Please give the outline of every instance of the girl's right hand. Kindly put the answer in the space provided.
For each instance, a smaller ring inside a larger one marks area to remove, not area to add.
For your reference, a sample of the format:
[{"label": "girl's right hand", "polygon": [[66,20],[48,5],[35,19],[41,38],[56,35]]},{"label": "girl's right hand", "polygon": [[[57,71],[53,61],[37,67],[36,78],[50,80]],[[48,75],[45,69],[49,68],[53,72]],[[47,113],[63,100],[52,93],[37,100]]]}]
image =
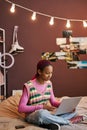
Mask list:
[{"label": "girl's right hand", "polygon": [[56,108],[50,105],[44,104],[43,105],[43,109],[47,109],[48,111],[52,111]]}]

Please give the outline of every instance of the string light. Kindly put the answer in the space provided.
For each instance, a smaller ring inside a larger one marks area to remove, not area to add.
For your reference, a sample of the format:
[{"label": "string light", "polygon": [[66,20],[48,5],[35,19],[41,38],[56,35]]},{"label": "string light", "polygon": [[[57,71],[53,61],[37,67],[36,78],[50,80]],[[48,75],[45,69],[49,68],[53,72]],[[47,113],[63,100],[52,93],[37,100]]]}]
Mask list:
[{"label": "string light", "polygon": [[85,21],[83,21],[83,26],[86,27],[87,27],[87,22]]},{"label": "string light", "polygon": [[49,22],[50,25],[53,25],[54,23],[54,17],[51,17],[50,21]]},{"label": "string light", "polygon": [[36,21],[36,12],[33,12],[31,19],[34,21],[35,19]]},{"label": "string light", "polygon": [[34,20],[36,19],[36,14],[40,15],[51,18],[49,24],[52,25],[54,24],[54,19],[63,20],[63,21],[67,21],[66,26],[68,28],[70,28],[71,27],[70,22],[73,21],[78,22],[82,22],[84,27],[87,27],[87,19],[84,20],[80,19],[73,19],[65,18],[61,17],[53,16],[39,12],[35,12],[35,11],[20,5],[12,2],[9,0],[4,0],[7,2],[11,4],[12,4],[12,6],[10,10],[13,14],[15,11],[15,6],[16,6],[25,10],[33,13],[31,19]]},{"label": "string light", "polygon": [[67,20],[66,27],[69,28],[71,27],[70,20]]},{"label": "string light", "polygon": [[11,13],[14,13],[15,11],[15,4],[13,2],[12,5],[10,9]]}]

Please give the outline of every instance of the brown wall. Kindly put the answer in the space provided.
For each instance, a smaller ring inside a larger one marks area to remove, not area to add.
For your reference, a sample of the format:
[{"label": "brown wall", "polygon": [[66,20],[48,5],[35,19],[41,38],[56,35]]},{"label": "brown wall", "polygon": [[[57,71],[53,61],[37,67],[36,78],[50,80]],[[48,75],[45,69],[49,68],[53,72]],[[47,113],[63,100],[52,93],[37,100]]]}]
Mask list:
[{"label": "brown wall", "polygon": [[[56,44],[56,38],[58,37],[62,37],[62,31],[67,29],[65,28],[66,21],[57,20],[56,18],[55,23],[53,27],[48,24],[50,18],[38,15],[37,17],[37,21],[33,22],[32,22],[30,18],[32,13],[20,8],[16,7],[16,11],[15,14],[11,14],[9,11],[11,4],[8,3],[3,0],[0,0],[0,27],[5,29],[6,31],[6,51],[8,52],[11,47],[12,42],[13,28],[16,24],[20,27],[19,28],[18,34],[19,44],[24,47],[24,52],[14,56],[15,59],[15,63],[13,67],[8,70],[7,71],[7,92],[8,96],[11,95],[13,89],[22,89],[24,82],[25,82],[30,79],[35,73],[36,68],[36,64],[41,57],[41,53],[44,52],[48,51],[50,52],[59,51],[59,48]],[[36,11],[40,12],[54,16],[57,16],[75,19],[87,19],[87,0],[14,0],[16,3]],[[71,70],[67,69],[66,63],[63,61],[58,61],[54,63],[53,64],[54,68],[54,72],[53,77],[52,79],[54,88],[54,92],[56,96],[63,96],[65,95],[70,96],[87,95],[87,76],[86,78],[87,73],[87,69],[77,70]],[[75,37],[84,36],[87,36],[87,28],[83,28],[83,26],[81,22],[72,22],[72,27],[69,29],[72,29],[74,38]],[[87,56],[85,56],[86,61],[87,60]]]}]

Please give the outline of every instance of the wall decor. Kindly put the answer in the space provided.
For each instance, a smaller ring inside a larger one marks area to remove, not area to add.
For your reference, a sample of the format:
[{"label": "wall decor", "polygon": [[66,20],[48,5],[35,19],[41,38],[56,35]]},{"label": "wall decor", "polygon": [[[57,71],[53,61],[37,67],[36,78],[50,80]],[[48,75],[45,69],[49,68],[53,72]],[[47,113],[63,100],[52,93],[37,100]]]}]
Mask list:
[{"label": "wall decor", "polygon": [[9,53],[14,55],[20,53],[20,52],[24,52],[24,48],[23,47],[19,45],[18,36],[18,30],[19,26],[15,25],[14,27],[13,36],[13,42],[11,46],[11,48],[9,52]]},{"label": "wall decor", "polygon": [[[65,38],[56,38],[56,44],[59,46],[60,50],[61,51],[55,52],[43,52],[41,55],[42,59],[46,59],[54,62],[58,60],[64,60],[66,62],[67,66],[67,68],[72,69],[78,69],[76,68],[80,69],[87,68],[87,56],[86,58],[87,54],[87,37],[74,37],[70,36],[69,38],[65,37],[67,38],[63,37]],[[85,60],[80,57],[83,55],[84,55],[85,59]]]}]

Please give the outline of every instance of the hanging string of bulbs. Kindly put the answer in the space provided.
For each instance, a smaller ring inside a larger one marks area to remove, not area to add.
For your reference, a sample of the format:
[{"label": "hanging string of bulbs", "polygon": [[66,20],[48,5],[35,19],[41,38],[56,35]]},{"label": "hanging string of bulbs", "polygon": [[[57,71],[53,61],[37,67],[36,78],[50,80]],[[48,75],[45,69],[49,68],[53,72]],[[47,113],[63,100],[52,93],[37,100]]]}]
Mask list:
[{"label": "hanging string of bulbs", "polygon": [[54,21],[55,19],[62,20],[66,21],[66,27],[69,28],[71,27],[71,21],[83,22],[81,23],[83,23],[83,27],[85,27],[86,29],[87,25],[87,20],[77,19],[70,19],[59,17],[53,16],[39,12],[37,12],[35,11],[20,5],[12,2],[9,0],[4,0],[7,2],[11,4],[10,12],[12,13],[16,12],[15,11],[16,6],[23,9],[28,11],[31,12],[32,12],[32,14],[31,18],[34,22],[36,20],[36,16],[37,14],[40,15],[47,17],[51,18],[50,19],[49,23],[50,25],[54,25]]}]

